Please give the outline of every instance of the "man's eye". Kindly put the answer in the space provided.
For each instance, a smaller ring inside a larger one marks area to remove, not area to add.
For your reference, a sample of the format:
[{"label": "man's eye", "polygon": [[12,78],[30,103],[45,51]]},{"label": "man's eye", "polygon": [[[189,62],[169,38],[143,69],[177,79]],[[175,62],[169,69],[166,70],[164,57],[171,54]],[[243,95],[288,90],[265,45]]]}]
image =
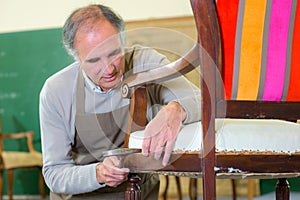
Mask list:
[{"label": "man's eye", "polygon": [[101,59],[99,58],[93,58],[86,60],[86,62],[93,63],[95,63],[99,61]]},{"label": "man's eye", "polygon": [[120,55],[121,51],[121,49],[119,48],[117,49],[116,49],[109,54],[109,57],[115,57],[119,55]]}]

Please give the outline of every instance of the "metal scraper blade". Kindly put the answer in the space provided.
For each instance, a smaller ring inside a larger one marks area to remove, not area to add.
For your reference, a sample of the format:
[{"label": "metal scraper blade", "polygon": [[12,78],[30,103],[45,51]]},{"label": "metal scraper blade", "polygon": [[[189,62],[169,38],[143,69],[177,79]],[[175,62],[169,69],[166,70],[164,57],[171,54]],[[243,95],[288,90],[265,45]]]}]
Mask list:
[{"label": "metal scraper blade", "polygon": [[[103,154],[104,157],[111,156],[116,156],[120,159],[120,163],[119,167],[129,168],[131,173],[132,172],[136,173],[156,171],[164,168],[166,167],[162,165],[162,162],[163,154],[160,159],[156,160],[153,156],[143,156],[140,149],[121,148],[117,149],[106,151]],[[180,154],[172,154],[168,163],[169,164],[173,163],[176,160],[182,155]]]}]

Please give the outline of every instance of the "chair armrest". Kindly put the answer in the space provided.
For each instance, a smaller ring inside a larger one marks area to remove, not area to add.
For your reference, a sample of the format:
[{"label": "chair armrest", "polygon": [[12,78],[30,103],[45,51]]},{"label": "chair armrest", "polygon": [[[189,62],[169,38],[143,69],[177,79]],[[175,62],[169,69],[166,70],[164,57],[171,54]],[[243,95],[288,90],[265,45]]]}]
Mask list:
[{"label": "chair armrest", "polygon": [[19,139],[26,138],[27,140],[27,144],[29,151],[29,152],[33,152],[37,150],[35,150],[33,144],[33,140],[34,132],[33,131],[25,131],[27,132],[11,133],[5,134],[1,134],[1,139]]},{"label": "chair armrest", "polygon": [[142,72],[134,74],[128,77],[122,82],[121,91],[123,98],[129,98],[131,95],[131,89],[137,87],[154,84],[155,83],[159,83],[182,75],[189,72],[198,66],[200,62],[199,59],[199,45],[196,43],[190,51],[181,58],[173,62],[163,66]]}]

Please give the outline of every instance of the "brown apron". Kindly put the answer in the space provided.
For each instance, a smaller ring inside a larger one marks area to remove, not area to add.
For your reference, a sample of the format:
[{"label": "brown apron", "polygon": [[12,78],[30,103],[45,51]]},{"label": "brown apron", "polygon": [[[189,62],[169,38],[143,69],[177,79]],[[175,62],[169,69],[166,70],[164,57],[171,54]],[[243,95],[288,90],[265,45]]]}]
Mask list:
[{"label": "brown apron", "polygon": [[[75,124],[76,130],[75,143],[72,149],[72,155],[77,165],[84,165],[97,162],[103,162],[102,152],[106,150],[118,148],[123,146],[128,119],[129,111],[129,105],[126,105],[111,112],[93,114],[85,113],[85,104],[84,79],[81,70],[79,69],[77,88],[76,105],[76,115]],[[97,199],[106,200],[104,199],[111,200],[113,199],[120,200],[125,198],[125,192],[128,182],[125,182],[115,188],[107,186],[99,189],[95,191],[83,194],[73,195],[59,194],[50,192],[50,200],[65,200],[69,199],[76,200],[92,200]],[[158,199],[159,183],[159,178],[157,175],[145,174],[138,174],[141,178],[140,184],[142,188],[142,199],[150,199],[148,200]],[[132,55],[131,53],[126,61],[130,63],[132,69]],[[78,184],[84,184],[83,182]]]}]

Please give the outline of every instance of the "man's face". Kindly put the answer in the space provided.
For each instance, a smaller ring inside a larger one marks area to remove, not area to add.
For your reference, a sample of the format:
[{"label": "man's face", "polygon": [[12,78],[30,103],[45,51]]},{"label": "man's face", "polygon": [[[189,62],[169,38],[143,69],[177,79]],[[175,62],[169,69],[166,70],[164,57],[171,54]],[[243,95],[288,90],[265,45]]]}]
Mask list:
[{"label": "man's face", "polygon": [[77,31],[75,38],[74,46],[77,50],[79,59],[81,63],[81,66],[89,78],[97,85],[101,87],[103,91],[107,91],[116,85],[120,80],[124,72],[124,51],[123,46],[120,35],[118,35],[118,31],[111,23],[106,20],[103,20],[96,23],[95,25],[88,29],[84,29],[82,28]]}]

